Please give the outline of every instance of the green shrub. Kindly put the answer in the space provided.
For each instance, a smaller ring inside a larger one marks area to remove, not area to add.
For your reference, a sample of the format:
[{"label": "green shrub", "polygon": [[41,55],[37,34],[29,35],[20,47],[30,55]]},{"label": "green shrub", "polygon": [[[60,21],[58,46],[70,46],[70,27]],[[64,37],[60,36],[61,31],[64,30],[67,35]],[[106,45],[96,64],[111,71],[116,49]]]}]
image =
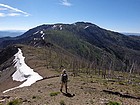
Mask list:
[{"label": "green shrub", "polygon": [[61,100],[59,103],[61,104],[59,105],[66,105],[64,101],[65,100]]},{"label": "green shrub", "polygon": [[61,93],[59,92],[53,92],[49,94],[51,95],[49,96],[56,96]]},{"label": "green shrub", "polygon": [[122,105],[120,103],[111,101],[106,105]]},{"label": "green shrub", "polygon": [[51,84],[48,84],[48,86],[52,86],[54,84],[49,83]]},{"label": "green shrub", "polygon": [[119,82],[120,85],[125,85],[125,83],[123,82]]},{"label": "green shrub", "polygon": [[6,105],[21,105],[22,102],[20,101],[22,100],[16,99],[14,100],[13,100],[7,103],[9,104]]}]

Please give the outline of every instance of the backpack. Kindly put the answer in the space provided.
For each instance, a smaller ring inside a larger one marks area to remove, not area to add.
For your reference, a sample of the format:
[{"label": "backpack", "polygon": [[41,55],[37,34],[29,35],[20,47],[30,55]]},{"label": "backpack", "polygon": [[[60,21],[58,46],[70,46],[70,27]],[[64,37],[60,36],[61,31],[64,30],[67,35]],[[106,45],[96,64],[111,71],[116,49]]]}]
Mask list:
[{"label": "backpack", "polygon": [[62,82],[67,82],[68,77],[66,73],[62,74]]}]

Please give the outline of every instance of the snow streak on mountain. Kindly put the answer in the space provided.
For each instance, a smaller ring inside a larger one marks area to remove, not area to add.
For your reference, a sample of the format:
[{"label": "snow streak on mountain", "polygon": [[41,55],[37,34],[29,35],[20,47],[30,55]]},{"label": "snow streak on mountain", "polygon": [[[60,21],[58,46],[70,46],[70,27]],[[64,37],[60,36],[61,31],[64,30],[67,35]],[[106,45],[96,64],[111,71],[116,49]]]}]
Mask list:
[{"label": "snow streak on mountain", "polygon": [[[24,57],[23,56],[21,49],[18,49],[18,52],[14,55],[15,57],[15,59],[13,60],[15,64],[14,68],[15,67],[17,71],[12,75],[13,80],[23,82],[23,83],[22,84],[18,86],[7,90],[2,93],[4,93],[9,91],[12,90],[23,87],[32,85],[34,83],[39,80],[43,79],[44,78],[37,73],[32,70],[34,69],[32,69],[28,66],[26,64],[24,60],[26,58]],[[22,81],[26,81],[24,82]]]}]

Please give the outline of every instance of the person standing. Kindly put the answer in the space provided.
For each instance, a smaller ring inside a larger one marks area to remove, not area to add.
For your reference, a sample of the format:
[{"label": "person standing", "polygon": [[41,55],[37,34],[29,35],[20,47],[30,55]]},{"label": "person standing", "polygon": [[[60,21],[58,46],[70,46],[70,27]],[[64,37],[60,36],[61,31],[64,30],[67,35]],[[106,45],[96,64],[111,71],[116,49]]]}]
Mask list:
[{"label": "person standing", "polygon": [[61,85],[60,89],[61,93],[64,85],[65,86],[65,90],[67,94],[67,88],[68,76],[65,69],[63,71],[62,69],[61,80]]}]

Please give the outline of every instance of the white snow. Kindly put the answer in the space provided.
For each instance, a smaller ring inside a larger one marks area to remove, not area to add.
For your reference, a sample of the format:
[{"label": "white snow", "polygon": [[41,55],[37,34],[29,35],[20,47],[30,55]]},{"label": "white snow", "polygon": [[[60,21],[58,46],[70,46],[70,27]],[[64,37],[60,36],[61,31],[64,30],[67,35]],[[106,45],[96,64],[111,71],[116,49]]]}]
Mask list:
[{"label": "white snow", "polygon": [[58,26],[55,25],[54,24],[52,28],[54,29]]},{"label": "white snow", "polygon": [[87,26],[83,29],[86,29],[90,26]]},{"label": "white snow", "polygon": [[38,31],[34,33],[32,34],[34,35],[36,34],[40,31]]},{"label": "white snow", "polygon": [[52,29],[57,29],[62,30],[62,28],[63,30],[62,25],[54,25],[53,24]]},{"label": "white snow", "polygon": [[45,38],[44,37],[44,34],[42,34],[41,37],[44,41]]},{"label": "white snow", "polygon": [[44,37],[45,33],[42,31],[40,31],[40,34],[42,34],[41,37],[44,41],[45,38]]},{"label": "white snow", "polygon": [[40,40],[40,38],[35,38],[32,40],[36,41]]},{"label": "white snow", "polygon": [[[21,50],[22,49],[18,49],[18,52],[14,55],[15,57],[15,59],[13,60],[15,64],[14,68],[15,67],[16,68],[16,72],[12,75],[13,80],[22,82],[22,84],[16,87],[9,89],[5,91],[2,92],[5,93],[11,90],[12,90],[23,87],[28,86],[30,86],[37,81],[42,79],[44,78],[37,73],[33,71],[34,70],[30,68],[30,67],[26,65],[25,60],[24,62],[25,56],[24,58]],[[23,81],[26,81],[24,82]]]},{"label": "white snow", "polygon": [[59,25],[60,30],[64,29],[62,27],[62,25]]},{"label": "white snow", "polygon": [[43,34],[45,32],[41,31],[40,30],[40,34]]}]

